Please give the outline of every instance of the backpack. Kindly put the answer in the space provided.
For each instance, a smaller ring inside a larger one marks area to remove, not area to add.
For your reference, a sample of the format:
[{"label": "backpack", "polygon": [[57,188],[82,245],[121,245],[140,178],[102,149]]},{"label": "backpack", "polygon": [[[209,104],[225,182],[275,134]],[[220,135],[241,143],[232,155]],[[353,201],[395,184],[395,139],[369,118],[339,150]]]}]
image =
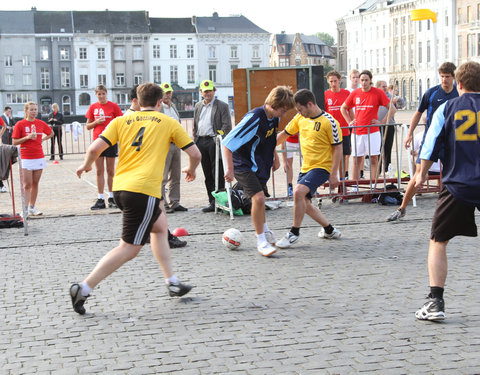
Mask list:
[{"label": "backpack", "polygon": [[[377,201],[379,204],[386,205],[400,205],[402,202],[403,198],[403,194],[397,191],[394,191],[390,192],[380,193]],[[393,184],[390,184],[385,187],[387,191],[390,190],[397,190],[397,186]]]}]

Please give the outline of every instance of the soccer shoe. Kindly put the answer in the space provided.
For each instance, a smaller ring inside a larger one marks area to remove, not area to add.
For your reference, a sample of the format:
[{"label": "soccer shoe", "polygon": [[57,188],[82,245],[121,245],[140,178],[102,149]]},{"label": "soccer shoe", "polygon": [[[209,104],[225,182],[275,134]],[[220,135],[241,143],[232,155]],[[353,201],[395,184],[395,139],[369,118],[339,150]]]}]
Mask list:
[{"label": "soccer shoe", "polygon": [[430,321],[444,320],[446,316],[444,306],[444,300],[440,298],[432,298],[429,294],[428,300],[419,310],[415,312],[415,317],[420,320],[432,320]]},{"label": "soccer shoe", "polygon": [[193,287],[189,285],[183,284],[179,282],[175,283],[169,283],[167,286],[168,291],[170,297],[180,297],[188,293]]},{"label": "soccer shoe", "polygon": [[89,296],[82,296],[81,292],[81,288],[82,289],[80,284],[75,283],[71,285],[70,290],[70,294],[74,311],[81,315],[84,315],[86,311],[83,305]]},{"label": "soccer shoe", "polygon": [[287,248],[291,246],[291,244],[292,244],[298,241],[299,237],[299,236],[294,235],[292,232],[288,232],[285,236],[278,241],[277,240],[276,246],[280,248]]},{"label": "soccer shoe", "polygon": [[6,187],[5,186],[1,186],[0,189],[0,193],[6,193],[7,191]]},{"label": "soccer shoe", "polygon": [[28,210],[28,214],[32,216],[38,216],[43,215],[43,212],[34,207],[29,207]]},{"label": "soccer shoe", "polygon": [[210,205],[203,208],[202,207],[202,212],[207,213],[216,211],[215,210],[215,204],[212,202]]},{"label": "soccer shoe", "polygon": [[96,203],[89,209],[94,210],[104,209],[106,208],[105,201],[104,199],[97,199]]},{"label": "soccer shoe", "polygon": [[111,208],[118,208],[118,207],[113,198],[108,198],[108,207]]},{"label": "soccer shoe", "polygon": [[398,209],[394,212],[387,218],[387,222],[390,222],[397,221],[401,218],[403,218],[406,214],[406,210],[405,208],[403,209]]},{"label": "soccer shoe", "polygon": [[175,212],[176,211],[180,212],[184,212],[188,211],[188,208],[185,207],[179,204],[173,208]]},{"label": "soccer shoe", "polygon": [[263,242],[263,243],[257,246],[257,249],[260,254],[266,257],[268,257],[275,253],[278,250],[268,242]]},{"label": "soccer shoe", "polygon": [[183,241],[181,240],[177,237],[172,235],[168,240],[170,248],[179,248],[184,247],[187,245],[187,241]]},{"label": "soccer shoe", "polygon": [[272,231],[269,230],[264,232],[267,242],[271,244],[271,245],[275,245],[276,241],[276,240]]},{"label": "soccer shoe", "polygon": [[332,233],[328,234],[325,231],[322,227],[318,234],[318,237],[328,239],[339,239],[341,236],[342,235],[340,231],[334,227]]}]

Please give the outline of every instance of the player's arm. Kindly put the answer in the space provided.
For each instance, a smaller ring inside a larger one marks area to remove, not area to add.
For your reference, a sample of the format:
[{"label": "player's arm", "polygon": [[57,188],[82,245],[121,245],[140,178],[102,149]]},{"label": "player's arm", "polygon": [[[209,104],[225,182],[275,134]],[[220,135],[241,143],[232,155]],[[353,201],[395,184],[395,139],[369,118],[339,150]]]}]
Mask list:
[{"label": "player's arm", "polygon": [[413,137],[414,131],[418,124],[421,118],[422,114],[421,112],[417,111],[416,111],[413,116],[411,120],[408,132],[404,142],[404,146],[405,148],[409,148],[411,144]]},{"label": "player's arm", "polygon": [[332,166],[330,175],[329,179],[329,183],[331,188],[332,189],[336,188],[339,184],[338,177],[337,177],[341,162],[341,161],[343,154],[343,147],[341,143],[340,144],[334,145],[332,146],[333,150],[332,159]]},{"label": "player's arm", "polygon": [[101,138],[97,138],[89,147],[87,150],[84,162],[76,171],[78,177],[81,178],[82,172],[88,172],[92,169],[92,165],[98,158],[102,152],[106,149],[111,146],[111,145]]},{"label": "player's arm", "polygon": [[274,151],[274,157],[273,164],[272,168],[274,172],[275,171],[280,167],[280,160],[276,148]]},{"label": "player's arm", "polygon": [[196,169],[201,160],[201,154],[198,148],[195,144],[193,144],[182,151],[186,152],[189,158],[189,162],[186,168],[182,169],[182,172],[185,173],[185,180],[188,182],[194,181],[196,177]]},{"label": "player's arm", "polygon": [[233,154],[231,150],[225,146],[223,145],[222,145],[224,153],[224,157],[225,163],[226,168],[224,173],[224,177],[227,182],[232,182],[234,178],[234,177]]},{"label": "player's arm", "polygon": [[353,111],[348,106],[346,103],[343,103],[340,109],[341,112],[343,116],[347,123],[351,126],[355,125],[355,120],[354,116],[351,116],[351,115]]},{"label": "player's arm", "polygon": [[391,99],[389,106],[389,109],[385,117],[381,120],[381,124],[387,124],[394,115],[395,114],[397,110]]},{"label": "player's arm", "polygon": [[288,138],[289,134],[287,134],[285,130],[282,130],[277,136],[277,146],[279,145],[283,145],[287,138]]},{"label": "player's arm", "polygon": [[47,134],[44,138],[42,135],[42,142],[47,140],[53,137],[54,135],[53,129],[52,131],[51,129],[49,134]]},{"label": "player's arm", "polygon": [[95,128],[97,125],[102,123],[105,121],[105,117],[103,116],[97,119],[98,120],[87,119],[86,126],[87,130],[91,130]]}]

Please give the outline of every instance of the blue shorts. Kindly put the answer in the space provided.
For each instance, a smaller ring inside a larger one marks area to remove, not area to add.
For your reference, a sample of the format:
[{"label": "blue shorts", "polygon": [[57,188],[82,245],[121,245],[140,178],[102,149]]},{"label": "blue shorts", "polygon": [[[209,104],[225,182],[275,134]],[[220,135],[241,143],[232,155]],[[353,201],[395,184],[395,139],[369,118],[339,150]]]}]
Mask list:
[{"label": "blue shorts", "polygon": [[329,180],[330,173],[324,169],[320,168],[316,168],[304,173],[300,173],[296,184],[301,184],[308,187],[311,191],[307,194],[307,198],[310,199],[314,196],[318,187],[322,185]]}]

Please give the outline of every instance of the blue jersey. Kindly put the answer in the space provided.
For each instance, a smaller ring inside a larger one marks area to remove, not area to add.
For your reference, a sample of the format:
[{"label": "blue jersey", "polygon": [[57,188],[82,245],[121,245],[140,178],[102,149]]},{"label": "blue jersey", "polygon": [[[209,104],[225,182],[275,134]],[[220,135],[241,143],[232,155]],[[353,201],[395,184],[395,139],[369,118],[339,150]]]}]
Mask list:
[{"label": "blue jersey", "polygon": [[447,100],[455,98],[459,96],[457,89],[455,84],[453,90],[447,94],[440,85],[436,85],[426,91],[422,98],[421,102],[417,110],[418,112],[423,113],[426,109],[427,111],[426,129],[428,129],[432,121],[433,115],[440,105],[446,102]]},{"label": "blue jersey", "polygon": [[266,183],[270,177],[270,173],[273,163],[274,155],[274,151],[276,147],[276,138],[279,121],[277,117],[269,119],[263,106],[254,109],[247,113],[232,131],[224,138],[223,143],[233,154],[234,172],[251,171],[255,172],[258,178],[261,183]]},{"label": "blue jersey", "polygon": [[480,93],[465,93],[460,97],[450,100],[439,107],[433,116],[432,123],[427,133],[420,155],[420,159],[435,160],[442,154],[443,172],[443,183],[451,194],[458,200],[471,205],[480,206]]}]

